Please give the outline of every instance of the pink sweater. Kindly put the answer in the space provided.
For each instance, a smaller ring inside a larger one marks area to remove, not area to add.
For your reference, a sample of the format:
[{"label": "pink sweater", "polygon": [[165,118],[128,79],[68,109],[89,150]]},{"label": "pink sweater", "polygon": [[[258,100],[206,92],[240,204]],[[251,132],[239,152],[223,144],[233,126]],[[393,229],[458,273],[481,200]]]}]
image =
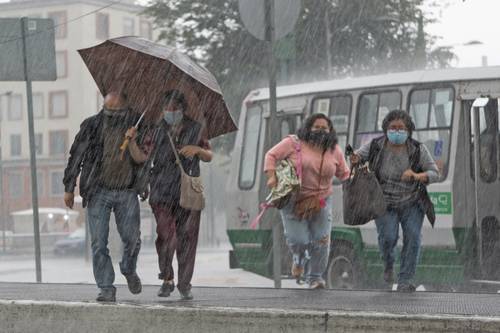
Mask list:
[{"label": "pink sweater", "polygon": [[[321,173],[321,180],[318,188],[318,183],[321,160],[321,151],[315,149],[302,141],[300,141],[302,160],[302,184],[298,199],[314,195],[318,195],[322,199],[328,196],[332,193],[332,184],[334,176],[342,180],[348,179],[350,171],[345,161],[344,155],[340,147],[336,145],[334,150],[327,150],[324,156],[323,167]],[[264,171],[275,170],[277,161],[283,160],[289,158],[297,166],[297,154],[295,148],[296,143],[291,137],[287,137],[268,151],[265,156]]]}]

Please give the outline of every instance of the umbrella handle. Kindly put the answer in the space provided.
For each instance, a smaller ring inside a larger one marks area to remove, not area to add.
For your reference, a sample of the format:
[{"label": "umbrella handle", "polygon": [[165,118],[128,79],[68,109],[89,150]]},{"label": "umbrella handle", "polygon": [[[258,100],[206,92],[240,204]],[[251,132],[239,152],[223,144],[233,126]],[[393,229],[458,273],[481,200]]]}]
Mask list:
[{"label": "umbrella handle", "polygon": [[129,144],[130,140],[130,138],[128,137],[126,137],[123,142],[121,146],[120,147],[121,154],[120,155],[120,160],[123,161],[124,159],[124,155],[127,148]]}]

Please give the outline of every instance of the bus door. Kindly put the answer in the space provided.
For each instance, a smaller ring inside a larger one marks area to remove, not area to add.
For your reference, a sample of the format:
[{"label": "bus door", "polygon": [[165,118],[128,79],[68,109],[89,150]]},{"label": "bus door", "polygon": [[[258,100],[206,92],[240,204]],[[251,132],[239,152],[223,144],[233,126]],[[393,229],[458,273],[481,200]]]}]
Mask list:
[{"label": "bus door", "polygon": [[500,115],[498,99],[494,98],[477,98],[473,103],[469,115],[470,132],[469,130],[470,146],[471,177],[473,181],[474,217],[477,234],[477,253],[480,266],[481,280],[500,280],[500,172],[499,168],[500,154]]}]

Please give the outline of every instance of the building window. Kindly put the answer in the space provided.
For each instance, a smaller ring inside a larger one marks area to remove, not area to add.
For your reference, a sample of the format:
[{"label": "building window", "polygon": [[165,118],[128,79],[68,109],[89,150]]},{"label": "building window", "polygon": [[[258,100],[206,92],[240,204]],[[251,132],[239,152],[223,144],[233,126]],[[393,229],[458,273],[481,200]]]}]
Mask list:
[{"label": "building window", "polygon": [[21,155],[21,135],[19,134],[12,134],[10,137],[10,153],[12,157],[19,156]]},{"label": "building window", "polygon": [[8,118],[11,122],[12,121],[22,120],[23,106],[22,99],[22,95],[18,94],[14,94],[16,95],[11,95],[8,99],[8,105],[9,103],[8,112]]},{"label": "building window", "polygon": [[10,198],[19,198],[23,196],[24,182],[23,175],[20,173],[9,173],[7,177],[8,183],[8,193]]},{"label": "building window", "polygon": [[66,91],[60,91],[58,92],[51,92],[49,96],[50,101],[49,110],[50,108],[49,114],[51,118],[62,118],[67,117],[68,113],[68,97]]},{"label": "building window", "polygon": [[49,150],[51,155],[63,155],[66,153],[67,149],[68,135],[68,131],[66,130],[60,130],[58,131],[53,131],[49,132]]},{"label": "building window", "polygon": [[33,96],[33,114],[35,119],[39,119],[44,117],[44,98],[43,93],[34,93]]},{"label": "building window", "polygon": [[57,52],[56,53],[56,64],[57,78],[64,78],[68,76],[67,69],[67,52],[65,51],[59,51]]},{"label": "building window", "polygon": [[150,22],[145,20],[141,20],[140,23],[140,36],[151,40],[152,38],[152,26]]},{"label": "building window", "polygon": [[109,14],[97,13],[96,16],[96,38],[98,39],[102,39],[104,40],[109,38]]},{"label": "building window", "polygon": [[135,22],[134,18],[124,18],[123,25],[123,29],[124,35],[135,35]]},{"label": "building window", "polygon": [[52,171],[50,174],[51,190],[50,194],[53,196],[57,196],[65,194],[64,193],[63,177],[64,173],[63,171]]},{"label": "building window", "polygon": [[66,38],[67,34],[67,26],[66,22],[67,20],[67,16],[66,11],[58,11],[56,12],[52,12],[48,13],[48,18],[52,19],[54,21],[55,31],[55,38],[57,39],[61,39]]},{"label": "building window", "polygon": [[40,197],[44,195],[44,188],[45,188],[44,184],[45,180],[44,177],[44,173],[41,171],[37,171],[37,184],[38,194]]},{"label": "building window", "polygon": [[43,153],[43,134],[39,133],[35,134],[35,150],[37,155],[42,155]]}]

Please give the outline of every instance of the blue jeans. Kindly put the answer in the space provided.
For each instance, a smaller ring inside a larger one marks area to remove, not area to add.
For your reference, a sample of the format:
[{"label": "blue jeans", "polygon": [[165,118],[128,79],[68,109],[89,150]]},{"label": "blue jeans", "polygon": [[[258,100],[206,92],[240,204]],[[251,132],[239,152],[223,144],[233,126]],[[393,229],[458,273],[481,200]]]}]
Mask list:
[{"label": "blue jeans", "polygon": [[401,224],[403,235],[403,247],[401,253],[400,271],[398,277],[398,284],[408,284],[414,275],[419,256],[421,243],[421,232],[424,215],[424,211],[418,203],[416,203],[408,207],[396,209],[388,209],[385,215],[375,220],[378,234],[378,241],[379,247],[385,266],[385,270],[393,268],[395,257],[394,253],[399,236],[399,224]]},{"label": "blue jeans", "polygon": [[326,198],[326,204],[317,215],[310,219],[306,220],[299,219],[294,213],[294,202],[290,201],[280,212],[284,228],[285,236],[295,264],[303,267],[306,257],[309,256],[309,260],[308,271],[306,272],[306,280],[310,283],[314,281],[320,281],[324,282],[323,275],[326,270],[328,262],[330,245],[330,236],[332,224],[332,196]]},{"label": "blue jeans", "polygon": [[102,289],[112,289],[115,276],[113,267],[107,246],[109,233],[109,223],[111,211],[114,211],[118,232],[123,244],[123,255],[120,264],[120,270],[123,275],[128,275],[135,272],[137,259],[141,244],[140,235],[140,211],[138,199],[135,191],[129,190],[113,191],[99,188],[90,199],[87,210],[91,240],[93,267],[94,276],[98,287]]}]

